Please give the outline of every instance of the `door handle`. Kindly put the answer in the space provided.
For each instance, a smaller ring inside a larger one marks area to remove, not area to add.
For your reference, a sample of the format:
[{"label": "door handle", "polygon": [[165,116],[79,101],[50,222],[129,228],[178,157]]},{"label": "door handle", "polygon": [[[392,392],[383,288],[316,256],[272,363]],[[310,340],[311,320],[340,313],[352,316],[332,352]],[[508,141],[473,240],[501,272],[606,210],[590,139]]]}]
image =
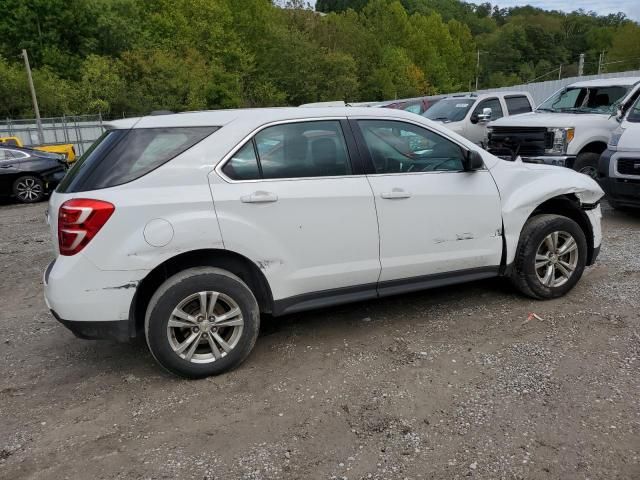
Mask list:
[{"label": "door handle", "polygon": [[264,191],[257,191],[249,195],[241,196],[241,202],[246,203],[267,203],[276,202],[278,199],[277,195],[273,193]]},{"label": "door handle", "polygon": [[404,199],[409,198],[411,197],[411,193],[401,189],[395,188],[390,192],[383,192],[380,196],[384,199]]}]

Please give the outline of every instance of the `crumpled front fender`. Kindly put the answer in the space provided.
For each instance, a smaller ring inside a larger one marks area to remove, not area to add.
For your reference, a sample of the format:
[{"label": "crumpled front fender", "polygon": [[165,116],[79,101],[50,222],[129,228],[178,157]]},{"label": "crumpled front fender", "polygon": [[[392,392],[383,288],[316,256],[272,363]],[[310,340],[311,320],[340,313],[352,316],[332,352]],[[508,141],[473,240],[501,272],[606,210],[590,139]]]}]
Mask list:
[{"label": "crumpled front fender", "polygon": [[[532,164],[526,164],[519,162],[499,161],[490,170],[500,193],[504,228],[504,236],[507,250],[505,258],[508,266],[514,260],[520,235],[524,225],[535,209],[545,202],[557,197],[573,195],[579,200],[581,205],[592,205],[598,202],[604,194],[601,188],[594,180],[587,176],[563,167]],[[594,244],[600,240],[594,236]],[[594,230],[600,231],[599,223]],[[595,221],[589,216],[590,222]]]}]

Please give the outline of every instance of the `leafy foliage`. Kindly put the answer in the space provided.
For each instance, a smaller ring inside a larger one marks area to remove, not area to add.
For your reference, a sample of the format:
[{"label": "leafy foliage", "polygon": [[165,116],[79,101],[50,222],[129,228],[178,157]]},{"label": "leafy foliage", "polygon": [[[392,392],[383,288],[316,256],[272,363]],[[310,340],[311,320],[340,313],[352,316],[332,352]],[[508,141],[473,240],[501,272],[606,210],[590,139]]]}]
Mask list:
[{"label": "leafy foliage", "polygon": [[470,89],[475,80],[477,51],[481,51],[480,86],[485,87],[521,83],[554,71],[561,63],[565,74],[575,73],[578,54],[586,53],[585,73],[596,71],[598,55],[605,50],[608,70],[636,68],[640,63],[640,27],[619,14],[602,17],[582,10],[568,14],[528,7],[505,9],[487,3],[478,5],[452,0],[317,0],[315,13],[305,1],[233,0],[3,0],[3,14],[0,18],[0,116],[32,116],[25,74],[19,55],[22,48],[28,49],[43,115],[53,115],[100,112],[114,116],[141,114],[160,109],[180,110],[280,105],[332,100],[360,101],[398,98]]}]

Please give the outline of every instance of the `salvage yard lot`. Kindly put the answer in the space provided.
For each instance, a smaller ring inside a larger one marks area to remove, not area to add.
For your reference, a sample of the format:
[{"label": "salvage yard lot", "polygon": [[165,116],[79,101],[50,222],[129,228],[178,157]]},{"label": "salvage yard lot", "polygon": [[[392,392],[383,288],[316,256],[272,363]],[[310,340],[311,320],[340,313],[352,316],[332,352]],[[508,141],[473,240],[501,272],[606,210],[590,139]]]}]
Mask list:
[{"label": "salvage yard lot", "polygon": [[631,479],[640,477],[640,215],[604,209],[604,245],[598,262],[567,297],[547,302],[532,301],[517,294],[503,281],[484,281],[274,319],[264,318],[261,337],[248,361],[230,374],[199,381],[180,380],[162,372],[144,346],[77,340],[46,311],[42,295],[41,274],[51,257],[44,205],[0,205],[0,478],[68,478],[327,479],[332,478],[423,479]]}]

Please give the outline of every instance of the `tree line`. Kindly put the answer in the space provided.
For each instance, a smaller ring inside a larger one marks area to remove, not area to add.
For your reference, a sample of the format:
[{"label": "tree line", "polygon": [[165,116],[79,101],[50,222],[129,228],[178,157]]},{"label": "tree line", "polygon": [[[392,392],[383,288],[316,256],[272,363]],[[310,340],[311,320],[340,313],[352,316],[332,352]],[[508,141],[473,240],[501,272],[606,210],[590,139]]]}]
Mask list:
[{"label": "tree line", "polygon": [[562,63],[565,75],[575,74],[578,54],[586,53],[585,73],[593,73],[603,51],[608,72],[640,67],[640,26],[621,14],[602,16],[580,10],[569,14],[530,7],[502,8],[488,4],[475,5],[453,0],[317,0],[315,12],[305,1],[235,0],[4,0],[0,26],[0,117],[33,116],[20,50],[28,49],[42,116],[51,116],[101,112],[108,116],[136,115],[163,109],[178,111],[221,108],[289,105],[328,100],[367,101],[471,90],[477,73],[481,89],[525,82],[537,77],[547,80]]}]

